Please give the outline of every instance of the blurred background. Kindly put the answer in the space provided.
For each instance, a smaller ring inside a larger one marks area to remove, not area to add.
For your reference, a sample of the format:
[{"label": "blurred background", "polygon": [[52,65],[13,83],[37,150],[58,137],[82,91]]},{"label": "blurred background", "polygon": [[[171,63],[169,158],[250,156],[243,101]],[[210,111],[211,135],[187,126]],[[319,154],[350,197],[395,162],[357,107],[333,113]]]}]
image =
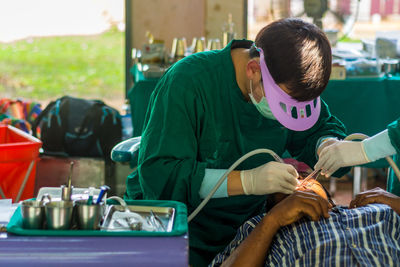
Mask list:
[{"label": "blurred background", "polygon": [[[50,100],[66,94],[82,97],[106,99],[112,105],[121,110],[131,78],[125,68],[132,65],[134,61],[126,63],[126,57],[132,48],[140,49],[149,39],[146,33],[150,32],[154,37],[164,42],[166,51],[171,51],[173,38],[185,36],[188,47],[194,37],[203,37],[207,39],[223,39],[223,32],[229,30],[235,33],[236,38],[254,39],[257,32],[268,23],[282,17],[297,16],[320,25],[334,39],[338,39],[342,42],[362,45],[362,41],[375,40],[377,32],[400,30],[400,0],[238,0],[234,1],[212,0],[183,1],[153,0],[144,1],[136,0],[16,0],[12,1],[0,0],[0,92],[2,96],[12,98],[21,97],[39,101],[45,104]],[[129,48],[126,43],[126,35],[131,39]],[[125,27],[127,19],[132,25]],[[126,33],[126,28],[132,32]]]},{"label": "blurred background", "polygon": [[81,97],[107,99],[113,106],[120,107],[124,100],[124,0],[81,0],[62,1],[42,0],[18,0],[14,1],[0,0],[0,93],[2,97],[17,98],[26,98],[41,102],[44,106],[50,101],[67,94]]}]

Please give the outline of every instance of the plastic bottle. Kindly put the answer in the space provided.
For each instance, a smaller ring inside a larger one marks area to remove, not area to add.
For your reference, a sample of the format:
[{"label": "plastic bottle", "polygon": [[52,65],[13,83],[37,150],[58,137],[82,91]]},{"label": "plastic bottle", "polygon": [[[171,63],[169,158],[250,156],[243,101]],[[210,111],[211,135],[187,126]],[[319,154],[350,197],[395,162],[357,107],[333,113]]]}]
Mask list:
[{"label": "plastic bottle", "polygon": [[122,128],[122,140],[125,140],[130,138],[133,137],[133,128],[131,114],[129,100],[125,100],[125,102],[122,108],[123,110],[123,114],[121,118]]},{"label": "plastic bottle", "polygon": [[228,15],[228,19],[227,23],[224,24],[223,29],[223,47],[225,47],[230,41],[236,37],[236,33],[234,31],[234,24],[232,19],[232,15],[230,12]]}]

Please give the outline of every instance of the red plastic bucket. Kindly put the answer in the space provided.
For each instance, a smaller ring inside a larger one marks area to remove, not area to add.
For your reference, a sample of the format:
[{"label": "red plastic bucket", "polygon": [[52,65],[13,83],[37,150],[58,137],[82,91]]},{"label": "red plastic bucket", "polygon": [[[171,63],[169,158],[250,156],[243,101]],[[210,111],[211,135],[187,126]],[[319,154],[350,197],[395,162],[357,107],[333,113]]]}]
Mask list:
[{"label": "red plastic bucket", "polygon": [[36,169],[36,164],[38,160],[39,150],[43,143],[38,139],[10,125],[0,125],[0,198],[11,198],[15,202],[33,197],[34,192]]}]

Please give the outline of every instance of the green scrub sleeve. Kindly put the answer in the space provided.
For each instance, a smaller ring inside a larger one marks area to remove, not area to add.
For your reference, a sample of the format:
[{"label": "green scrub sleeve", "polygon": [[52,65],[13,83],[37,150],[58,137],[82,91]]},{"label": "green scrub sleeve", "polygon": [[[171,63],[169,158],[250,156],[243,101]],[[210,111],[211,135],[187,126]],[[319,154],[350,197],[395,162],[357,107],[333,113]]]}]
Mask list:
[{"label": "green scrub sleeve", "polygon": [[[393,159],[397,166],[400,166],[400,156],[399,158],[400,152],[400,119],[398,119],[387,126],[389,136],[391,143],[396,150],[397,154],[393,156]],[[392,169],[390,167],[389,175],[387,183],[387,191],[392,193],[398,196],[400,196],[400,182],[399,180]]]},{"label": "green scrub sleeve", "polygon": [[156,88],[151,98],[149,109],[146,116],[145,127],[142,137],[138,163],[139,180],[144,199],[168,199],[188,203],[190,208],[199,204],[201,200],[199,194],[200,187],[205,174],[206,162],[197,161],[198,149],[197,138],[201,133],[201,123],[204,110],[194,90],[186,90],[182,84],[191,85],[191,78],[180,76],[178,80],[173,74],[167,79],[161,79]]},{"label": "green scrub sleeve", "polygon": [[387,130],[388,128],[388,133],[391,143],[396,150],[398,155],[399,153],[400,155],[400,119],[397,120],[388,125]]},{"label": "green scrub sleeve", "polygon": [[[321,98],[321,109],[320,116],[316,124],[308,130],[304,131],[291,131],[289,132],[287,149],[291,155],[299,161],[303,162],[310,166],[314,166],[317,163],[316,148],[322,137],[335,137],[339,139],[344,139],[346,136],[346,130],[344,124],[337,118],[331,114],[326,103]],[[351,169],[348,167],[340,169],[333,174],[334,177],[342,177]]]}]

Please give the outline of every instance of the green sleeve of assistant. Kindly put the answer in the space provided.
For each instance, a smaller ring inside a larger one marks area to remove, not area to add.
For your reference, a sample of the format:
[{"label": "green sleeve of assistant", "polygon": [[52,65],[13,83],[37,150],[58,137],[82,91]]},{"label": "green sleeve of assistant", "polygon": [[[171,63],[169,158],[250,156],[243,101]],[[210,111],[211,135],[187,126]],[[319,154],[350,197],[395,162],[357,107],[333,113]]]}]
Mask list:
[{"label": "green sleeve of assistant", "polygon": [[[309,130],[296,132],[297,131],[290,131],[289,136],[287,149],[291,155],[300,161],[304,162],[310,166],[314,166],[317,160],[316,151],[317,144],[321,137],[329,136],[333,137],[337,137],[339,139],[344,139],[346,136],[346,130],[344,125],[341,121],[331,114],[328,107],[325,102],[321,98],[321,107],[320,116],[316,124],[311,128]],[[333,175],[336,177],[340,177],[347,173],[350,169],[349,167],[340,169]]]},{"label": "green sleeve of assistant", "polygon": [[[396,150],[398,154],[393,157],[393,158],[398,167],[399,165],[400,167],[400,119],[397,119],[397,120],[388,125],[388,127],[387,127],[390,140],[391,143]],[[387,183],[387,190],[392,193],[398,195],[396,196],[400,196],[400,184],[399,180],[394,172],[392,168],[390,168],[389,175]]]},{"label": "green sleeve of assistant", "polygon": [[200,99],[196,94],[195,86],[190,76],[185,78],[182,74],[176,79],[173,72],[163,77],[158,84],[152,96],[149,109],[146,116],[145,127],[142,136],[138,164],[139,183],[145,199],[166,199],[179,201],[196,206],[200,203],[199,191],[205,172],[206,163],[197,161],[198,150],[197,138],[200,134],[202,118],[204,114],[204,109]]},{"label": "green sleeve of assistant", "polygon": [[391,143],[396,150],[398,155],[399,153],[400,155],[400,119],[397,120],[388,125],[388,127],[387,127],[390,140]]}]

